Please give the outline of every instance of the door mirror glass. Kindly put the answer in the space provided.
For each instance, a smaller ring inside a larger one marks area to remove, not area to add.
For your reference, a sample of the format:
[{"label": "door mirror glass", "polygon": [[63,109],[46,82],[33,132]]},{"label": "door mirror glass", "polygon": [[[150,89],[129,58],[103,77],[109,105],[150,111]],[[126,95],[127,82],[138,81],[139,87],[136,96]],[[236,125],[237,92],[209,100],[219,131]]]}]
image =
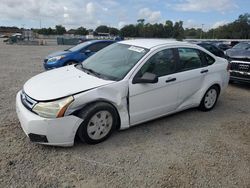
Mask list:
[{"label": "door mirror glass", "polygon": [[158,81],[158,76],[152,73],[146,72],[141,76],[143,77],[136,77],[134,78],[132,83],[134,84],[139,83],[157,83]]}]

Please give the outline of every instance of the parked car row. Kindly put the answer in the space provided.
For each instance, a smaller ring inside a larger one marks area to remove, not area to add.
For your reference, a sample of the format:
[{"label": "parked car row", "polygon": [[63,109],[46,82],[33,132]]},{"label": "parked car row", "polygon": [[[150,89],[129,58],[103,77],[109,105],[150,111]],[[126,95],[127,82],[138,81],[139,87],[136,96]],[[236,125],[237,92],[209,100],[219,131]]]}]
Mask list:
[{"label": "parked car row", "polygon": [[204,48],[215,55],[219,57],[221,57],[227,59],[227,57],[223,50],[222,50],[214,45],[210,43],[202,42],[200,43],[198,43],[196,44]]},{"label": "parked car row", "polygon": [[98,51],[107,46],[115,42],[116,41],[110,40],[91,40],[79,44],[66,50],[53,53],[47,56],[44,60],[44,68],[48,70],[50,69],[57,68],[64,66],[69,65],[80,63]]},{"label": "parked car row", "polygon": [[[105,140],[117,129],[124,129],[163,116],[181,111],[190,108],[197,107],[203,111],[208,111],[214,108],[220,94],[226,89],[229,79],[229,73],[228,60],[216,56],[198,45],[183,42],[154,39],[125,40],[117,43],[103,41],[93,41],[81,44],[62,52],[51,55],[45,61],[45,68],[53,68],[70,64],[74,64],[42,73],[32,78],[25,83],[22,90],[18,92],[16,99],[16,109],[22,128],[31,141],[42,144],[64,146],[72,146],[77,135],[81,140],[90,144],[95,144]],[[71,57],[75,58],[73,63],[64,63],[73,61]]]},{"label": "parked car row", "polygon": [[227,50],[226,53],[226,54],[229,58],[230,64],[230,81],[232,82],[237,81],[250,83],[250,42],[242,42],[240,43],[239,43],[232,48]]},{"label": "parked car row", "polygon": [[215,55],[226,59],[229,61],[230,67],[230,82],[234,82],[234,81],[250,83],[250,42],[242,42],[235,44],[235,46],[224,51],[215,46],[214,44],[206,42],[203,42],[199,43],[195,43],[198,45],[204,48]]}]

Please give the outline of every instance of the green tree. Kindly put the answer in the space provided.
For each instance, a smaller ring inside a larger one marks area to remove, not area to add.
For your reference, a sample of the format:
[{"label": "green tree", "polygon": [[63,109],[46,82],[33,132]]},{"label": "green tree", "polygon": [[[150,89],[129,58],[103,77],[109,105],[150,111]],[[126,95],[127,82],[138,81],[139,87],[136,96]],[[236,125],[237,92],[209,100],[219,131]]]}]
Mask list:
[{"label": "green tree", "polygon": [[217,28],[209,30],[207,33],[208,37],[211,38],[230,39],[249,39],[250,37],[250,14],[248,13],[244,13],[246,14],[239,15],[238,20],[237,18],[234,22],[226,24]]},{"label": "green tree", "polygon": [[109,33],[109,28],[105,25],[102,25],[98,26],[95,30],[95,32],[100,33]]},{"label": "green tree", "polygon": [[180,22],[175,22],[173,29],[173,37],[180,40],[184,38],[184,32],[183,25],[183,21],[178,21]]},{"label": "green tree", "polygon": [[161,38],[165,37],[165,32],[164,25],[160,23],[161,24],[157,24],[157,23],[153,25],[154,31],[154,37],[157,38]]},{"label": "green tree", "polygon": [[139,19],[138,18],[137,23],[140,24],[144,25],[145,19]]},{"label": "green tree", "polygon": [[127,25],[122,28],[121,28],[120,32],[123,37],[138,37],[138,36],[137,32],[138,34],[137,27],[135,25],[131,24],[129,25]]},{"label": "green tree", "polygon": [[116,36],[119,35],[119,31],[120,33],[119,29],[112,27],[110,27],[109,30],[110,35]]},{"label": "green tree", "polygon": [[50,28],[46,28],[38,29],[37,32],[38,34],[47,35],[54,35],[55,34],[55,30],[53,30],[53,29],[49,27]]},{"label": "green tree", "polygon": [[83,27],[80,27],[76,29],[75,32],[76,35],[87,35],[88,33],[87,29]]},{"label": "green tree", "polygon": [[196,39],[200,38],[201,29],[199,28],[200,29],[191,28],[187,28],[184,30],[184,34],[186,38],[192,38]]},{"label": "green tree", "polygon": [[137,36],[140,37],[145,37],[145,24],[144,26],[145,19],[138,19],[137,22],[136,28],[137,32]]},{"label": "green tree", "polygon": [[173,22],[169,20],[168,19],[165,23],[164,28],[165,32],[164,33],[164,37],[169,38],[173,38]]},{"label": "green tree", "polygon": [[61,35],[65,34],[66,32],[66,30],[64,26],[60,25],[57,25],[55,26],[56,30],[55,29],[56,34]]}]

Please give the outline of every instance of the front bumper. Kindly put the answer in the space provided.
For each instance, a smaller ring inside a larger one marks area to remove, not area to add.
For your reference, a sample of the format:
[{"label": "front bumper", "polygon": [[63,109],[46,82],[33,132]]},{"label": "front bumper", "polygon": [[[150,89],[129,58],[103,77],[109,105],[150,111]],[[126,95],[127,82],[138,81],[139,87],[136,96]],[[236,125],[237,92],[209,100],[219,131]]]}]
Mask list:
[{"label": "front bumper", "polygon": [[46,70],[48,70],[56,68],[62,67],[64,62],[62,62],[58,60],[59,61],[51,62],[45,61],[44,60],[43,65]]},{"label": "front bumper", "polygon": [[16,100],[16,111],[22,128],[25,133],[30,139],[32,141],[38,143],[47,145],[64,146],[72,146],[74,143],[74,139],[78,128],[83,120],[73,115],[66,116],[61,118],[56,118],[52,119],[46,118],[41,117],[28,110],[21,102],[20,92],[17,93]]},{"label": "front bumper", "polygon": [[250,83],[250,73],[247,72],[237,71],[230,70],[230,81],[236,81]]}]

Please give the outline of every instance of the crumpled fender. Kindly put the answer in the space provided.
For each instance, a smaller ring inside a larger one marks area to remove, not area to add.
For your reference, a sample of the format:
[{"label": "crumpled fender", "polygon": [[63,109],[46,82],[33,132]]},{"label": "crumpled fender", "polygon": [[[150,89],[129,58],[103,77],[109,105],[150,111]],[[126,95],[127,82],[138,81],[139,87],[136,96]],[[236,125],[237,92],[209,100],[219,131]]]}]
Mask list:
[{"label": "crumpled fender", "polygon": [[128,93],[128,81],[124,80],[123,80],[121,81],[120,81],[109,84],[92,89],[78,94],[74,95],[74,101],[69,107],[66,113],[67,114],[69,114],[77,110],[82,109],[88,104],[99,101],[111,103],[116,109],[120,117],[120,129],[125,129],[129,127],[129,120],[128,103],[127,99]]}]

